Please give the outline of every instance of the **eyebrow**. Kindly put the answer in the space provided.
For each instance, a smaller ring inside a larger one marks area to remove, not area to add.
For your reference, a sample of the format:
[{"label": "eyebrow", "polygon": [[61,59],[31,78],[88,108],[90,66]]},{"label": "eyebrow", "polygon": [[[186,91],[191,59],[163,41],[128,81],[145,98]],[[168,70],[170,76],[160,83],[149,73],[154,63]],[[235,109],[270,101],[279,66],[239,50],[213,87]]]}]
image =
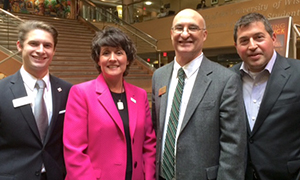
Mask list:
[{"label": "eyebrow", "polygon": [[193,23],[181,24],[183,23],[179,23],[174,25],[175,26],[186,26],[184,25],[193,26],[199,26],[197,24]]},{"label": "eyebrow", "polygon": [[262,35],[266,35],[262,32],[258,32],[250,36],[244,36],[237,38],[239,39],[243,39],[248,38],[253,36]]}]

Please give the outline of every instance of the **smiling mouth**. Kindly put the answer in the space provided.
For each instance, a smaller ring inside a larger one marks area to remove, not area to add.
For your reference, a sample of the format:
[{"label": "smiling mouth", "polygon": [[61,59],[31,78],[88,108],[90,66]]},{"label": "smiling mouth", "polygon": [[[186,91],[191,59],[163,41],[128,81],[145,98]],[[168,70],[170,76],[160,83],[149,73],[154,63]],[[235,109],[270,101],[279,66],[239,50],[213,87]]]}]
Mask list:
[{"label": "smiling mouth", "polygon": [[112,66],[107,66],[108,68],[113,69],[120,67],[116,65],[110,65]]},{"label": "smiling mouth", "polygon": [[41,61],[48,59],[46,57],[34,56],[30,56],[36,60]]},{"label": "smiling mouth", "polygon": [[179,43],[183,44],[192,43],[194,42],[190,41],[179,41]]},{"label": "smiling mouth", "polygon": [[262,54],[256,53],[258,54],[252,54],[248,55],[249,57],[254,58],[258,57]]}]

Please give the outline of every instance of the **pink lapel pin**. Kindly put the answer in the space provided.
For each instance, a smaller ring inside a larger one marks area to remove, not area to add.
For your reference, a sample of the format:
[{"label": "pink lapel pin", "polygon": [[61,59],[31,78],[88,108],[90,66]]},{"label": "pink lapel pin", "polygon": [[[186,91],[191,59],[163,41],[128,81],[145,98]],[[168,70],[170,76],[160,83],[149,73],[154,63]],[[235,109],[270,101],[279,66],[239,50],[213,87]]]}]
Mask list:
[{"label": "pink lapel pin", "polygon": [[62,92],[62,88],[60,87],[56,90],[58,90],[58,92]]}]

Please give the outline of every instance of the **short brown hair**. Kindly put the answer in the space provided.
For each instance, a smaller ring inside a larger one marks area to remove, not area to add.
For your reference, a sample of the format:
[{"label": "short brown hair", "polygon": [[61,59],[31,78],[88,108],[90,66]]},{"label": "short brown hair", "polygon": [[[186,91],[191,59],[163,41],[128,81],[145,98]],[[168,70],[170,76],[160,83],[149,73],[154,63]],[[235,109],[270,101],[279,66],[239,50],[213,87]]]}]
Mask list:
[{"label": "short brown hair", "polygon": [[18,35],[18,39],[20,43],[21,47],[23,47],[23,44],[26,39],[27,34],[31,31],[37,29],[43,30],[50,33],[52,35],[54,43],[54,48],[56,47],[58,40],[57,41],[58,34],[57,30],[51,25],[41,21],[32,20],[28,20],[20,24],[18,28],[19,30]]},{"label": "short brown hair", "polygon": [[241,17],[236,23],[234,27],[234,41],[236,44],[237,40],[237,34],[238,28],[242,27],[246,27],[252,23],[255,22],[262,22],[264,25],[265,29],[272,38],[273,34],[273,30],[271,25],[267,18],[261,14],[257,13],[250,13]]}]

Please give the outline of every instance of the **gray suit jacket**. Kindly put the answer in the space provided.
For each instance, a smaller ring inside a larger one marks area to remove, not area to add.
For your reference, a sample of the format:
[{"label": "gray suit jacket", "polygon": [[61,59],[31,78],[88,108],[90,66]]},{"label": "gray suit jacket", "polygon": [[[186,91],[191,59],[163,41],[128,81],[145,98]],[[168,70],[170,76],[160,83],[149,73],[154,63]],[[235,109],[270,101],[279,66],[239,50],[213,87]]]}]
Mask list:
[{"label": "gray suit jacket", "polygon": [[27,96],[23,81],[19,71],[18,72],[0,81],[0,102],[0,180],[22,180],[26,179],[31,180],[40,180],[40,175],[42,163],[44,163],[47,173],[48,180],[63,180],[66,174],[64,163],[63,154],[62,134],[63,128],[64,112],[69,91],[71,84],[50,75],[50,80],[52,89],[53,113],[51,123],[48,129],[44,143],[41,142],[35,119],[30,104],[26,104],[21,106],[13,106],[12,100]]},{"label": "gray suit jacket", "polygon": [[[198,72],[191,96],[188,103],[183,122],[177,142],[176,167],[176,179],[181,180],[211,180],[215,179],[222,180],[244,180],[244,163],[246,147],[246,123],[243,103],[242,98],[241,82],[239,76],[222,66],[209,60],[204,57]],[[173,69],[174,61],[155,71],[153,76],[152,103],[152,116],[157,135],[157,180],[160,172],[162,139],[165,121],[168,96],[168,89]],[[165,86],[167,87],[166,93],[159,96],[159,89]]]},{"label": "gray suit jacket", "polygon": [[[268,81],[253,130],[251,131],[248,124],[248,151],[249,155],[248,164],[248,169],[253,167],[260,180],[300,180],[300,61],[298,60],[284,58],[277,53],[277,58]],[[238,64],[233,67],[234,71],[241,75],[239,69],[242,64]],[[251,177],[252,176],[247,174],[247,177]]]}]

